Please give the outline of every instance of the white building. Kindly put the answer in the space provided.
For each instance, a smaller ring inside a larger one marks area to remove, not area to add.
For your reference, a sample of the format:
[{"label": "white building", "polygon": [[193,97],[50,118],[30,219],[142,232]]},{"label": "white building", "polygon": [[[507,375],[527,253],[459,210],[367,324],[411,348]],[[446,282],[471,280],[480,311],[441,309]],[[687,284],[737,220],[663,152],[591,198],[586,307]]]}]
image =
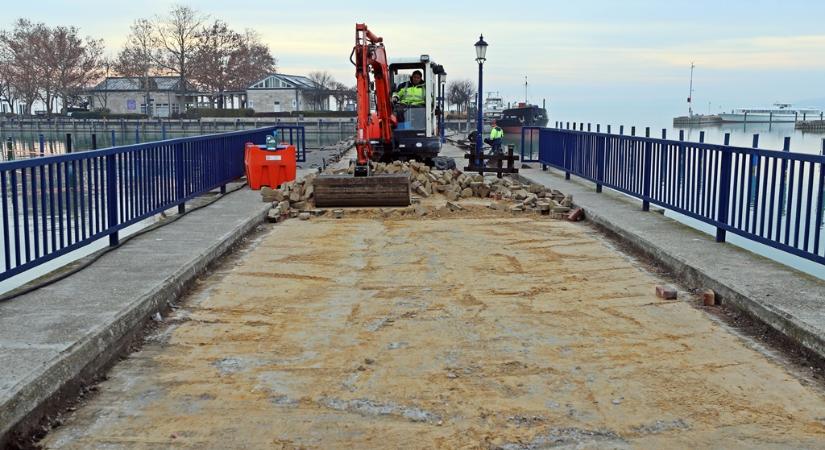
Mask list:
[{"label": "white building", "polygon": [[[315,105],[310,105],[304,94],[321,89],[320,86],[307,77],[273,73],[251,85],[247,90],[247,107],[253,109],[257,112],[283,112],[300,111],[311,109]],[[330,105],[329,95],[325,95],[319,109],[328,110]]]}]

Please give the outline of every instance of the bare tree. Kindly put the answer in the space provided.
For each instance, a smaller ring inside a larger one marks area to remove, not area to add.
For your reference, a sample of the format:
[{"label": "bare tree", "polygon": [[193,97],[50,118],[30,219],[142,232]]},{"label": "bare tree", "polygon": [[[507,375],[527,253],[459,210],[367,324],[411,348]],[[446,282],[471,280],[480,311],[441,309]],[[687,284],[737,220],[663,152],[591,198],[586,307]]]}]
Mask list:
[{"label": "bare tree", "polygon": [[160,67],[169,71],[179,77],[178,89],[180,96],[180,112],[185,111],[185,97],[189,87],[188,82],[193,68],[192,60],[198,41],[198,35],[207,17],[192,8],[187,6],[177,5],[171,9],[168,16],[164,18],[156,18],[156,45],[161,51],[157,61]]},{"label": "bare tree", "polygon": [[49,38],[46,44],[48,57],[48,68],[52,75],[55,95],[61,99],[63,114],[72,101],[69,100],[79,98],[80,92],[93,80],[99,78],[101,71],[101,62],[103,47],[103,40],[96,40],[89,37],[84,39],[79,36],[77,28],[60,26],[50,29]]},{"label": "bare tree", "polygon": [[46,62],[44,58],[47,53],[45,49],[48,36],[48,30],[44,24],[35,24],[25,19],[17,19],[12,31],[0,33],[0,45],[3,49],[4,59],[7,64],[4,69],[9,87],[14,93],[15,98],[22,102],[25,107],[24,114],[30,114],[33,104],[40,96],[41,90],[51,86],[42,79]]},{"label": "bare tree", "polygon": [[229,85],[231,89],[240,90],[244,90],[252,84],[277,70],[277,60],[272,55],[268,46],[261,42],[257,34],[251,30],[246,30],[241,36],[241,41],[239,49],[229,57],[229,66],[233,69],[229,71]]},{"label": "bare tree", "polygon": [[[110,57],[105,56],[101,59],[100,66],[101,66],[100,77],[104,82],[108,83],[108,80],[112,75],[115,70],[116,60]],[[108,109],[108,96],[109,94],[108,85],[104,85],[104,89],[92,91],[92,95],[96,102],[103,105],[101,109]]]},{"label": "bare tree", "polygon": [[224,93],[230,86],[232,79],[231,73],[239,69],[231,64],[232,55],[240,51],[242,42],[241,36],[229,28],[226,23],[216,19],[210,26],[206,27],[199,32],[197,44],[190,60],[192,64],[192,80],[197,87],[209,93],[210,105],[214,106],[217,96],[217,107],[221,109],[224,107]]},{"label": "bare tree", "polygon": [[342,83],[335,81],[330,84],[331,93],[337,104],[338,111],[343,111],[348,100],[356,101],[356,87],[349,87]]},{"label": "bare tree", "polygon": [[326,71],[315,71],[309,73],[308,78],[313,82],[314,88],[302,90],[302,96],[306,102],[311,106],[313,110],[319,110],[323,108],[325,100],[330,96],[332,87],[336,82],[330,73]]},{"label": "bare tree", "polygon": [[152,113],[150,98],[150,92],[152,88],[151,77],[159,73],[160,69],[157,63],[161,58],[161,52],[156,47],[156,27],[149,19],[138,19],[131,25],[129,34],[123,48],[119,53],[114,63],[114,70],[123,76],[139,78],[141,87],[144,92],[144,103],[146,107],[146,114],[151,117]]},{"label": "bare tree", "polygon": [[462,112],[467,113],[470,102],[475,97],[475,86],[472,81],[465,79],[458,79],[450,82],[447,87],[447,99],[448,103],[458,106],[458,113]]},{"label": "bare tree", "polygon": [[14,88],[12,85],[12,71],[11,73],[12,56],[10,51],[0,38],[0,105],[3,101],[8,104],[8,108],[10,112],[14,113],[14,105],[16,101],[16,93]]}]

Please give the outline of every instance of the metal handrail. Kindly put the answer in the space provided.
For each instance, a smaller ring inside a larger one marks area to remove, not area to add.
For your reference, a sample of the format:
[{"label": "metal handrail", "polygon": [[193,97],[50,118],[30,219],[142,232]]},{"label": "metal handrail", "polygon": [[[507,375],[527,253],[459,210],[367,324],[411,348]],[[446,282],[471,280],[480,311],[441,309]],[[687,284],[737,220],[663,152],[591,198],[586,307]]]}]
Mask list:
[{"label": "metal handrail", "polygon": [[521,155],[539,155],[533,161],[565,171],[566,178],[575,175],[596,183],[597,193],[603,186],[643,200],[643,211],[655,204],[716,227],[716,241],[725,242],[727,232],[825,265],[825,231],[822,224],[825,211],[825,155],[790,153],[790,140],[786,139],[783,151],[760,149],[755,138],[753,148],[730,146],[728,134],[724,144],[718,144],[556,128],[523,127]]}]

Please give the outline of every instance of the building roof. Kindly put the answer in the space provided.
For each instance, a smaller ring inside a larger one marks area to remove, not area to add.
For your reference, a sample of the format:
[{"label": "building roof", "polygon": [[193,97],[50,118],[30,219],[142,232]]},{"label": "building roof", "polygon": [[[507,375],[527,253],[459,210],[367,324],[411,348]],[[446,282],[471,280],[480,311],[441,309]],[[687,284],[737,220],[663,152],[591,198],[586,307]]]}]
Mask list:
[{"label": "building roof", "polygon": [[291,75],[276,73],[272,73],[250,85],[249,89],[322,89],[322,87],[307,77],[295,75]]},{"label": "building roof", "polygon": [[[142,77],[108,77],[90,90],[92,91],[141,91],[145,90]],[[155,91],[168,91],[177,92],[179,84],[179,77],[175,76],[155,76],[149,78],[151,85],[150,90]]]}]

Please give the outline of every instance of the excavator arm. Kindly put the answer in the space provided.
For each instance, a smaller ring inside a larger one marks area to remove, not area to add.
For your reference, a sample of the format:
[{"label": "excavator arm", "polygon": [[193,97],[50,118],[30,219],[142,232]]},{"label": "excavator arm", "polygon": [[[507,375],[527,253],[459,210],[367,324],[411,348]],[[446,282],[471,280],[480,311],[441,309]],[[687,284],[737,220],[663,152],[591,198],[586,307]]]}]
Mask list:
[{"label": "excavator arm", "polygon": [[[356,68],[357,108],[357,131],[355,143],[357,151],[357,161],[359,165],[365,165],[376,156],[376,151],[372,142],[379,142],[382,147],[388,150],[392,146],[393,130],[397,124],[391,101],[391,89],[388,63],[382,38],[371,32],[365,24],[356,24],[355,44],[351,59]],[[371,87],[374,87],[376,113],[371,112]]]},{"label": "excavator arm", "polygon": [[[357,124],[355,144],[357,152],[357,159],[354,169],[354,176],[325,174],[317,177],[314,183],[315,205],[320,207],[341,206],[406,206],[410,204],[410,181],[407,173],[386,174],[370,174],[370,162],[380,160],[385,153],[393,150],[393,133],[397,123],[391,100],[391,87],[388,63],[382,38],[372,33],[365,24],[356,24],[356,41],[350,58],[356,68],[357,90]],[[376,111],[371,111],[371,97],[374,92]]]}]

